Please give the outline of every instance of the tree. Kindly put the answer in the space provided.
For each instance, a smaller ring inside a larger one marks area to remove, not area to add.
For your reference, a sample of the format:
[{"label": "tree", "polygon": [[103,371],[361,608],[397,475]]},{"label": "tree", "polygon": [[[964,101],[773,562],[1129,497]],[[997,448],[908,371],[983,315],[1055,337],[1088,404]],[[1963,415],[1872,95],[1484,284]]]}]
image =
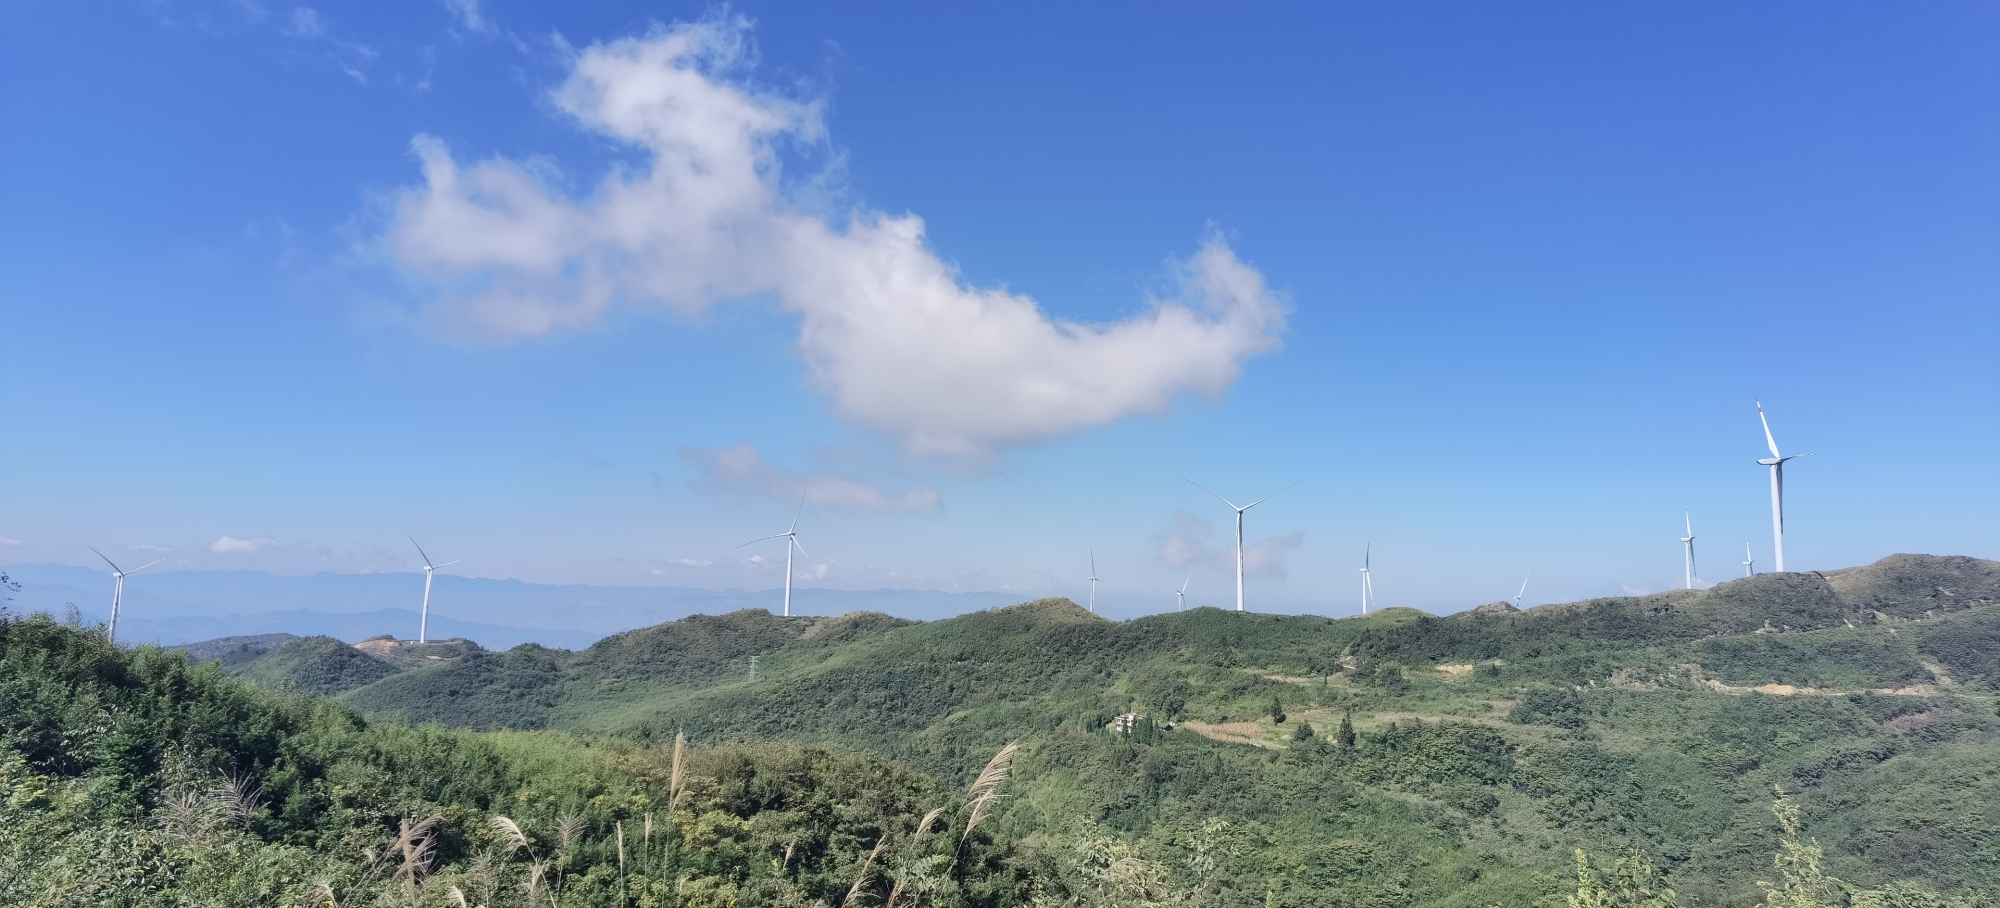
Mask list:
[{"label": "tree", "polygon": [[1287,716],[1280,700],[1275,694],[1268,710],[1275,724],[1284,724],[1287,720]]},{"label": "tree", "polygon": [[1765,893],[1764,905],[1770,908],[1826,908],[1844,904],[1844,884],[1824,872],[1821,863],[1823,852],[1816,842],[1801,838],[1800,810],[1797,803],[1779,789],[1774,788],[1776,798],[1770,809],[1778,819],[1782,830],[1778,852],[1773,858],[1780,882],[1774,884],[1760,880],[1758,885]]},{"label": "tree", "polygon": [[1313,738],[1316,733],[1310,723],[1302,722],[1295,730],[1291,736],[1292,742],[1303,742]]},{"label": "tree", "polygon": [[1342,749],[1351,749],[1355,746],[1356,736],[1351,719],[1351,710],[1344,712],[1336,736],[1336,742]]},{"label": "tree", "polygon": [[1613,860],[1609,866],[1593,866],[1585,852],[1579,848],[1575,853],[1577,868],[1577,889],[1567,897],[1567,908],[1679,908],[1677,896],[1657,869],[1642,855],[1635,851]]}]

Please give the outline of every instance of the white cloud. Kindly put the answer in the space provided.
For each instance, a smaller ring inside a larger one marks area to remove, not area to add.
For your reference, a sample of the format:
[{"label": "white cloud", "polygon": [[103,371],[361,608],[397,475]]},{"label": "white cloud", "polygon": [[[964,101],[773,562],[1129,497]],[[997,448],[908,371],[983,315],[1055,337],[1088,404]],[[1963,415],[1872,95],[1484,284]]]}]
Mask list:
[{"label": "white cloud", "polygon": [[830,565],[825,563],[818,563],[796,573],[796,579],[812,579],[823,580],[828,577],[830,570]]},{"label": "white cloud", "polygon": [[6,537],[0,537],[0,546],[14,547],[15,546],[21,546],[25,544],[22,540]]},{"label": "white cloud", "polygon": [[711,560],[703,559],[679,558],[668,562],[671,564],[683,567],[698,568],[710,567],[715,563]]},{"label": "white cloud", "polygon": [[326,32],[324,24],[316,10],[308,7],[296,7],[288,24],[283,30],[284,34],[294,37],[322,37]]},{"label": "white cloud", "polygon": [[765,557],[761,555],[752,555],[747,560],[749,563],[761,565],[766,563]]},{"label": "white cloud", "polygon": [[571,198],[541,175],[547,167],[501,158],[463,164],[436,138],[420,134],[411,143],[424,168],[424,185],[399,194],[383,244],[404,269],[428,282],[437,295],[435,312],[454,330],[505,340],[597,324],[614,305],[653,306],[693,314],[718,301],[769,293],[800,318],[799,349],[814,384],[841,415],[895,438],[911,453],[980,457],[1009,446],[1039,442],[1139,414],[1161,414],[1184,392],[1219,398],[1251,356],[1277,348],[1285,311],[1258,271],[1237,259],[1223,240],[1212,235],[1192,258],[1177,265],[1178,288],[1125,321],[1093,326],[1051,318],[1031,298],[999,289],[971,288],[926,244],[922,218],[859,209],[831,218],[806,210],[806,194],[785,191],[776,152],[779,142],[819,143],[824,138],[817,105],[765,91],[731,77],[750,57],[744,19],[711,19],[583,49],[552,100],[583,127],[645,152],[650,162],[641,171],[618,170],[584,198]]},{"label": "white cloud", "polygon": [[149,544],[138,544],[129,546],[127,550],[151,554],[162,555],[172,551],[171,547],[167,547]]},{"label": "white cloud", "polygon": [[270,537],[238,538],[224,535],[209,546],[210,552],[216,554],[254,554],[266,548],[277,544],[277,540]]},{"label": "white cloud", "polygon": [[745,442],[727,448],[713,449],[682,447],[681,456],[701,468],[703,478],[697,482],[698,486],[720,491],[740,489],[754,490],[782,500],[804,502],[817,506],[840,510],[897,511],[908,512],[932,510],[940,504],[939,492],[927,487],[918,487],[892,494],[873,486],[843,477],[826,474],[794,476],[765,461],[754,447]]},{"label": "white cloud", "polygon": [[493,21],[485,17],[480,7],[480,0],[444,0],[444,6],[467,31],[484,34],[494,31],[495,27]]}]

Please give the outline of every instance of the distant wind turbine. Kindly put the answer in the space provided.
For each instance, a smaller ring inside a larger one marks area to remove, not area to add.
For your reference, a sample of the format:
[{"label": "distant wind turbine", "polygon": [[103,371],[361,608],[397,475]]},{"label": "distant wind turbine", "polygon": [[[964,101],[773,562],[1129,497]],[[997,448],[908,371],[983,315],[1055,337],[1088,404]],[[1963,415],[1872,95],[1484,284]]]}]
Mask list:
[{"label": "distant wind turbine", "polygon": [[115,643],[115,632],[121,608],[123,584],[126,576],[159,563],[162,559],[158,559],[131,571],[123,571],[107,557],[93,548],[86,547],[97,554],[111,566],[114,579],[114,593],[107,630],[107,640]]},{"label": "distant wind turbine", "polygon": [[1236,518],[1237,554],[1236,586],[1237,590],[1237,611],[1244,612],[1244,513],[1259,504],[1299,484],[1295,482],[1276,493],[1243,506],[1238,506],[1227,499],[1201,485],[1183,477],[1187,481],[1217,498],[1234,510]]},{"label": "distant wind turbine", "polygon": [[1751,553],[1749,541],[1746,538],[1746,559],[1743,563],[1746,570],[1745,577],[1754,576],[1754,558]]},{"label": "distant wind turbine", "polygon": [[1094,558],[1094,548],[1090,550],[1090,558],[1091,570],[1089,580],[1091,584],[1088,600],[1088,610],[1094,613],[1095,591],[1100,580],[1096,576]]},{"label": "distant wind turbine", "polygon": [[1364,549],[1364,564],[1360,569],[1362,584],[1361,613],[1367,615],[1373,598],[1372,591],[1372,576],[1370,568],[1370,558],[1372,554],[1372,543]]},{"label": "distant wind turbine", "polygon": [[1772,434],[1759,398],[1756,403],[1772,458],[1760,459],[1756,463],[1770,467],[1774,540],[1775,571],[1785,572],[1784,549],[1783,480],[1783,466],[1786,461],[1805,455],[1782,456]]},{"label": "distant wind turbine", "polygon": [[772,539],[783,538],[787,539],[787,554],[785,572],[785,585],[783,615],[789,617],[793,578],[793,552],[795,548],[799,554],[805,554],[796,537],[796,526],[801,515],[805,499],[802,496],[799,508],[791,525],[786,532],[757,539],[738,547],[746,546]]},{"label": "distant wind turbine", "polygon": [[427,632],[428,602],[434,573],[443,567],[458,563],[461,559],[437,565],[432,564],[427,555],[416,542],[413,537],[405,537],[411,539],[413,546],[417,547],[425,563],[423,569],[425,576],[425,584],[423,602],[420,617],[420,631],[417,643],[427,643]]},{"label": "distant wind turbine", "polygon": [[1184,580],[1183,587],[1176,592],[1177,598],[1177,611],[1185,611],[1185,593],[1188,585],[1191,580],[1191,573]]},{"label": "distant wind turbine", "polygon": [[1695,538],[1691,528],[1691,515],[1684,507],[1684,514],[1687,536],[1681,538],[1685,548],[1685,588],[1692,589],[1695,572],[1695,560],[1693,543]]},{"label": "distant wind turbine", "polygon": [[1524,580],[1519,591],[1514,599],[1514,603],[1517,609],[1520,607],[1525,591],[1526,586],[1530,575],[1524,575]]}]

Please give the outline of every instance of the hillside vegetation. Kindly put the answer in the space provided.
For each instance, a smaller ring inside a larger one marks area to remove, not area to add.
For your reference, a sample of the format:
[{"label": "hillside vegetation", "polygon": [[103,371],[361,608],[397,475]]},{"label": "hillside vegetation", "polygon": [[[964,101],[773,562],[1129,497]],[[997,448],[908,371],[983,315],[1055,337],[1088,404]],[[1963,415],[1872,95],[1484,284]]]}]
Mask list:
[{"label": "hillside vegetation", "polygon": [[[628,859],[624,888],[571,886],[556,904],[1255,905],[1988,905],[2000,884],[2000,563],[1904,554],[1848,571],[1750,577],[1711,589],[1438,618],[1402,608],[1345,620],[1196,610],[1113,623],[1059,599],[920,624],[876,615],[786,619],[753,610],[632,630],[575,653],[530,646],[384,659],[301,638],[227,669],[273,692],[153,650],[117,651],[42,619],[12,624],[6,666],[19,680],[66,661],[101,663],[47,689],[108,684],[149,707],[101,706],[106,715],[286,715],[271,741],[107,762],[105,743],[73,728],[121,727],[52,693],[0,710],[18,758],[12,777],[75,791],[82,813],[165,835],[160,812],[197,786],[249,772],[264,788],[248,823],[217,828],[307,876],[360,880],[362,851],[430,811],[442,817],[434,878],[553,861],[551,832],[570,811],[581,817],[572,878],[610,875],[607,837],[653,813],[664,830],[660,780],[678,732],[692,742],[690,792],[727,793],[705,833],[698,813],[673,841],[717,897],[635,890]],[[493,816],[509,811],[534,831],[536,851],[494,851]],[[969,794],[994,755],[1015,742],[1004,801]],[[167,742],[234,741],[236,721],[167,730]],[[920,816],[934,806],[978,829],[963,845]],[[377,806],[358,814],[327,809],[357,784]],[[831,801],[808,819],[787,805],[792,789]],[[437,771],[404,748],[485,768]],[[115,806],[96,794],[112,775],[128,779]],[[806,861],[788,836],[827,844]],[[445,905],[442,883],[407,895]],[[1112,731],[1114,716],[1131,713],[1131,733]]]}]

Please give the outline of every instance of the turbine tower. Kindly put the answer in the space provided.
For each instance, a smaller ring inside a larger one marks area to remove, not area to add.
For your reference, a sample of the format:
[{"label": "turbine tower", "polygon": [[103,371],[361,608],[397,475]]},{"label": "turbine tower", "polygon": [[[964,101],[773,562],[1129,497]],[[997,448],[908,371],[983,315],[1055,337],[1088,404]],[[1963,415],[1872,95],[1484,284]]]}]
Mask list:
[{"label": "turbine tower", "polygon": [[1244,512],[1298,484],[1298,481],[1278,492],[1243,506],[1239,506],[1197,483],[1182,478],[1217,498],[1234,510],[1236,519],[1237,551],[1236,565],[1237,611],[1244,612]]},{"label": "turbine tower", "polygon": [[1530,575],[1524,575],[1524,580],[1519,591],[1513,601],[1518,610],[1525,593],[1525,589]]},{"label": "turbine tower", "polygon": [[1185,611],[1185,592],[1191,579],[1191,573],[1184,580],[1183,587],[1177,591],[1177,611]]},{"label": "turbine tower", "polygon": [[411,539],[413,546],[417,547],[424,562],[425,585],[422,608],[420,615],[420,631],[417,643],[423,643],[427,642],[428,601],[430,596],[431,586],[435,571],[449,565],[457,563],[463,559],[457,559],[451,562],[434,565],[413,537],[405,537]]},{"label": "turbine tower", "polygon": [[1087,609],[1094,614],[1094,610],[1095,592],[1100,579],[1095,576],[1094,547],[1090,551],[1090,560],[1091,568],[1089,580],[1091,584]]},{"label": "turbine tower", "polygon": [[1364,549],[1364,564],[1360,569],[1362,584],[1361,613],[1365,615],[1369,610],[1373,598],[1372,591],[1372,575],[1370,569],[1370,557],[1372,553],[1372,543]]},{"label": "turbine tower", "polygon": [[1691,515],[1684,507],[1684,514],[1687,536],[1681,538],[1685,548],[1685,589],[1693,589],[1693,578],[1695,574],[1695,560],[1693,543],[1695,538],[1691,528]]},{"label": "turbine tower", "polygon": [[1746,538],[1746,560],[1742,562],[1745,567],[1746,571],[1745,577],[1749,577],[1754,575],[1754,558],[1751,553],[1749,541]]},{"label": "turbine tower", "polygon": [[92,548],[90,550],[97,554],[111,567],[114,580],[114,592],[109,621],[107,625],[107,640],[115,643],[115,634],[122,601],[122,589],[126,576],[158,563],[164,559],[158,559],[131,571],[123,571],[100,552]]},{"label": "turbine tower", "polygon": [[796,537],[796,528],[805,500],[802,495],[800,506],[790,527],[786,532],[757,539],[738,547],[746,546],[772,539],[783,538],[787,539],[787,554],[785,570],[785,584],[783,610],[783,616],[789,617],[793,578],[793,552],[795,548],[799,554],[805,554]]},{"label": "turbine tower", "polygon": [[1767,459],[1760,459],[1756,462],[1770,468],[1774,541],[1775,571],[1785,572],[1784,551],[1783,483],[1782,473],[1784,462],[1797,457],[1811,455],[1795,455],[1787,457],[1781,454],[1770,429],[1759,398],[1756,402],[1760,418],[1767,438],[1767,442],[1772,456]]}]

